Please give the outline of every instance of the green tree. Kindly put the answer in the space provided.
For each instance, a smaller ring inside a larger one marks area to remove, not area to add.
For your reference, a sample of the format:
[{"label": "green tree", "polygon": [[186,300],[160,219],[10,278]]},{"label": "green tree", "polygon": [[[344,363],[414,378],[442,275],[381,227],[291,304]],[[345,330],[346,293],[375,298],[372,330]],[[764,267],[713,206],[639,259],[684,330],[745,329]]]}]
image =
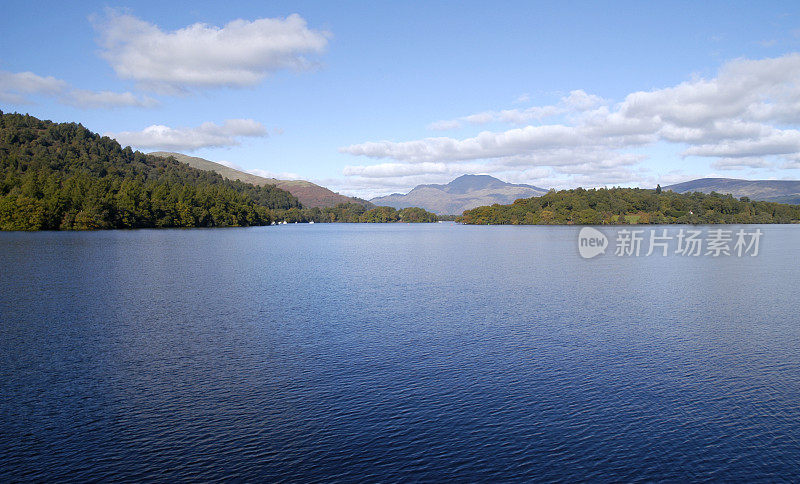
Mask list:
[{"label": "green tree", "polygon": [[123,148],[114,140],[97,135],[74,123],[53,123],[25,115],[0,112],[0,229],[9,230],[133,228],[142,227],[243,226],[270,224],[273,210],[301,209],[299,202],[290,194],[273,186],[262,187],[224,179],[216,173],[195,169],[172,158],[161,158],[134,151],[129,147]]}]

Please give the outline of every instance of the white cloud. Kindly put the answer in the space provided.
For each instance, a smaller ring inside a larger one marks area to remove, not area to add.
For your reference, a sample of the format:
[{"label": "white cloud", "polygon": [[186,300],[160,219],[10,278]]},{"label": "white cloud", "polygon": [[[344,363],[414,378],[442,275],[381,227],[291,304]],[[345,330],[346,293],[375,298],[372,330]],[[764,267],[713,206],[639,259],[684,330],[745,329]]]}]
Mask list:
[{"label": "white cloud", "polygon": [[460,164],[456,166],[445,163],[425,163],[410,164],[400,163],[384,163],[375,165],[363,166],[358,165],[345,167],[343,173],[346,176],[356,176],[373,179],[382,178],[408,177],[426,175],[444,175],[463,174],[465,170],[469,172],[479,172],[486,168],[483,164]]},{"label": "white cloud", "polygon": [[13,104],[25,104],[30,102],[26,95],[34,94],[53,95],[57,95],[67,89],[67,82],[49,76],[45,77],[39,76],[31,72],[25,72],[15,73],[4,71],[0,71],[0,99]]},{"label": "white cloud", "polygon": [[314,64],[307,56],[324,53],[330,36],[329,32],[310,30],[305,20],[296,14],[283,18],[262,18],[251,21],[234,20],[221,27],[198,23],[173,31],[163,31],[157,26],[133,16],[108,10],[105,17],[93,19],[96,30],[100,33],[103,58],[107,60],[120,78],[133,80],[148,88],[161,91],[180,90],[195,87],[240,87],[257,85],[269,74],[282,69],[306,69]]},{"label": "white cloud", "polygon": [[404,142],[369,142],[341,148],[341,152],[356,155],[378,158],[390,158],[400,161],[414,163],[444,161],[460,161],[509,157],[535,153],[551,149],[570,147],[619,147],[647,142],[649,138],[638,139],[635,133],[621,136],[605,133],[598,137],[593,128],[585,126],[577,127],[561,125],[545,125],[543,126],[528,126],[500,132],[483,131],[474,137],[460,140],[446,137],[433,138]]},{"label": "white cloud", "polygon": [[800,152],[800,130],[773,130],[768,134],[757,138],[741,139],[728,139],[713,143],[698,145],[685,150],[685,155],[691,155],[709,157],[724,157],[728,158],[766,156],[771,155],[790,155]]},{"label": "white cloud", "polygon": [[736,158],[722,158],[711,163],[711,168],[722,170],[739,170],[749,168],[767,168],[772,166],[772,164],[763,158],[753,157],[740,157]]},{"label": "white cloud", "polygon": [[133,107],[153,107],[159,105],[156,100],[147,96],[138,96],[130,92],[119,93],[110,91],[98,91],[80,90],[76,89],[68,92],[61,98],[61,102],[85,109],[94,108]]},{"label": "white cloud", "polygon": [[574,90],[570,92],[570,94],[561,100],[562,104],[579,111],[585,111],[596,107],[606,102],[604,99],[598,96],[589,94],[582,90]]},{"label": "white cloud", "polygon": [[230,119],[219,125],[209,122],[204,123],[197,127],[172,128],[164,125],[153,125],[145,128],[141,131],[130,131],[115,133],[105,133],[105,135],[115,139],[123,146],[129,145],[141,149],[157,149],[187,151],[192,151],[200,148],[238,145],[242,137],[267,137],[267,130],[262,124],[250,119]]},{"label": "white cloud", "polygon": [[457,129],[461,127],[462,123],[457,120],[444,120],[431,123],[426,127],[430,130],[442,131],[445,130]]},{"label": "white cloud", "polygon": [[383,164],[364,166],[346,166],[342,173],[347,176],[361,176],[371,178],[379,178],[420,175],[434,173],[447,173],[447,165],[444,163],[425,163],[415,164],[393,163],[383,163]]},{"label": "white cloud", "polygon": [[[533,121],[537,121],[547,118],[567,113],[587,111],[600,105],[606,101],[598,96],[588,94],[581,90],[573,90],[569,95],[562,98],[557,105],[534,106],[523,109],[511,109],[492,111],[486,111],[460,117],[456,119],[436,121],[428,125],[428,129],[435,130],[446,130],[460,128],[464,123],[473,124],[485,124],[495,122],[521,125]],[[522,95],[515,101],[518,103],[529,100],[529,95]]]},{"label": "white cloud", "polygon": [[281,180],[298,180],[303,178],[302,176],[296,173],[290,172],[276,172],[260,169],[253,169],[251,170],[243,170],[249,173],[266,178],[273,178]]},{"label": "white cloud", "polygon": [[93,91],[73,88],[65,81],[50,76],[43,77],[31,72],[14,73],[6,71],[0,71],[0,100],[13,104],[19,105],[33,103],[31,96],[37,95],[54,98],[60,103],[69,105],[84,109],[124,107],[152,107],[158,104],[156,100],[146,96],[138,96],[129,92],[120,93],[109,91]]},{"label": "white cloud", "polygon": [[[574,183],[587,183],[596,187],[600,182],[622,183],[652,179],[640,165],[647,158],[636,151],[658,142],[675,145],[686,156],[711,158],[713,167],[721,170],[797,168],[800,151],[800,52],[779,57],[757,60],[738,59],[725,64],[714,78],[690,80],[671,87],[630,93],[616,105],[581,90],[573,91],[554,105],[484,112],[432,124],[431,129],[491,122],[522,123],[561,115],[557,123],[530,125],[502,131],[485,131],[467,138],[433,137],[401,142],[391,141],[367,142],[339,148],[344,153],[389,161],[378,165],[348,166],[346,174],[359,177],[380,176],[385,182],[389,166],[399,175],[423,171],[432,177],[433,170],[423,170],[413,165],[436,166],[440,172],[457,172],[459,166],[481,164],[492,174],[514,169],[520,172],[545,167],[551,168],[550,182],[565,176]],[[373,171],[370,166],[384,167]]]},{"label": "white cloud", "polygon": [[625,116],[633,118],[656,117],[666,124],[702,128],[721,120],[731,120],[797,123],[800,119],[800,85],[797,81],[800,76],[800,54],[794,53],[782,57],[759,60],[739,59],[725,64],[716,78],[708,80],[702,79],[685,82],[675,87],[645,92],[638,92],[628,95],[619,111]]}]

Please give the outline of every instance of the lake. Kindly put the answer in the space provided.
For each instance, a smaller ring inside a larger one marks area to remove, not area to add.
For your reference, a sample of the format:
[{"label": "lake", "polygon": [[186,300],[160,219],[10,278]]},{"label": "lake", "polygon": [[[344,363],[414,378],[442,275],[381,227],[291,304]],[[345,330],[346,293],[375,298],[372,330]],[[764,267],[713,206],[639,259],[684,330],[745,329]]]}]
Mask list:
[{"label": "lake", "polygon": [[[615,256],[612,249],[591,260],[578,255],[577,227],[464,226],[447,223],[424,225],[316,224],[234,229],[0,233],[0,480],[245,480],[434,481],[563,480],[567,481],[736,480],[775,482],[800,480],[800,226],[758,226],[762,233],[758,256]],[[613,242],[621,228],[598,227]]]}]

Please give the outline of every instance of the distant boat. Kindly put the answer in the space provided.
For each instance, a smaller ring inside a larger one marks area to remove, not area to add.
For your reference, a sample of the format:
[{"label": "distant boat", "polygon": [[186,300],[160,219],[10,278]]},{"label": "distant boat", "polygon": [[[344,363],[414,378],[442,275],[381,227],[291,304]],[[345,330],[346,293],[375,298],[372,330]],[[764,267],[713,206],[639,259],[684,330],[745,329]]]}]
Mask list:
[{"label": "distant boat", "polygon": [[315,223],[312,219],[312,221],[307,222],[310,224],[314,224]]},{"label": "distant boat", "polygon": [[287,224],[289,223],[285,220],[281,223],[283,224]]}]

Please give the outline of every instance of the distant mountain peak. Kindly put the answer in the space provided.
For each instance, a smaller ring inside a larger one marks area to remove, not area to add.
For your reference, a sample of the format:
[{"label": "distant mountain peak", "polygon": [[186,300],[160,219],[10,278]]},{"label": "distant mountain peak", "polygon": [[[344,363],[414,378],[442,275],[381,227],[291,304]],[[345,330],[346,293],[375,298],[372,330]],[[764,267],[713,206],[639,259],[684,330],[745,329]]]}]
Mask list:
[{"label": "distant mountain peak", "polygon": [[418,206],[440,214],[459,214],[468,209],[483,205],[490,205],[496,203],[510,203],[519,198],[527,198],[544,194],[546,190],[530,185],[507,183],[490,175],[465,174],[458,177],[446,184],[435,184],[419,185],[406,194],[394,194],[373,199],[373,203],[400,208]]},{"label": "distant mountain peak", "polygon": [[514,185],[504,182],[499,179],[489,175],[480,175],[466,174],[458,177],[445,185],[449,193],[466,193],[477,190],[481,190],[491,188],[500,188]]},{"label": "distant mountain peak", "polygon": [[502,183],[506,183],[497,178],[487,174],[466,174],[459,176],[447,184],[450,185],[454,184],[468,180],[482,180],[497,181]]}]

